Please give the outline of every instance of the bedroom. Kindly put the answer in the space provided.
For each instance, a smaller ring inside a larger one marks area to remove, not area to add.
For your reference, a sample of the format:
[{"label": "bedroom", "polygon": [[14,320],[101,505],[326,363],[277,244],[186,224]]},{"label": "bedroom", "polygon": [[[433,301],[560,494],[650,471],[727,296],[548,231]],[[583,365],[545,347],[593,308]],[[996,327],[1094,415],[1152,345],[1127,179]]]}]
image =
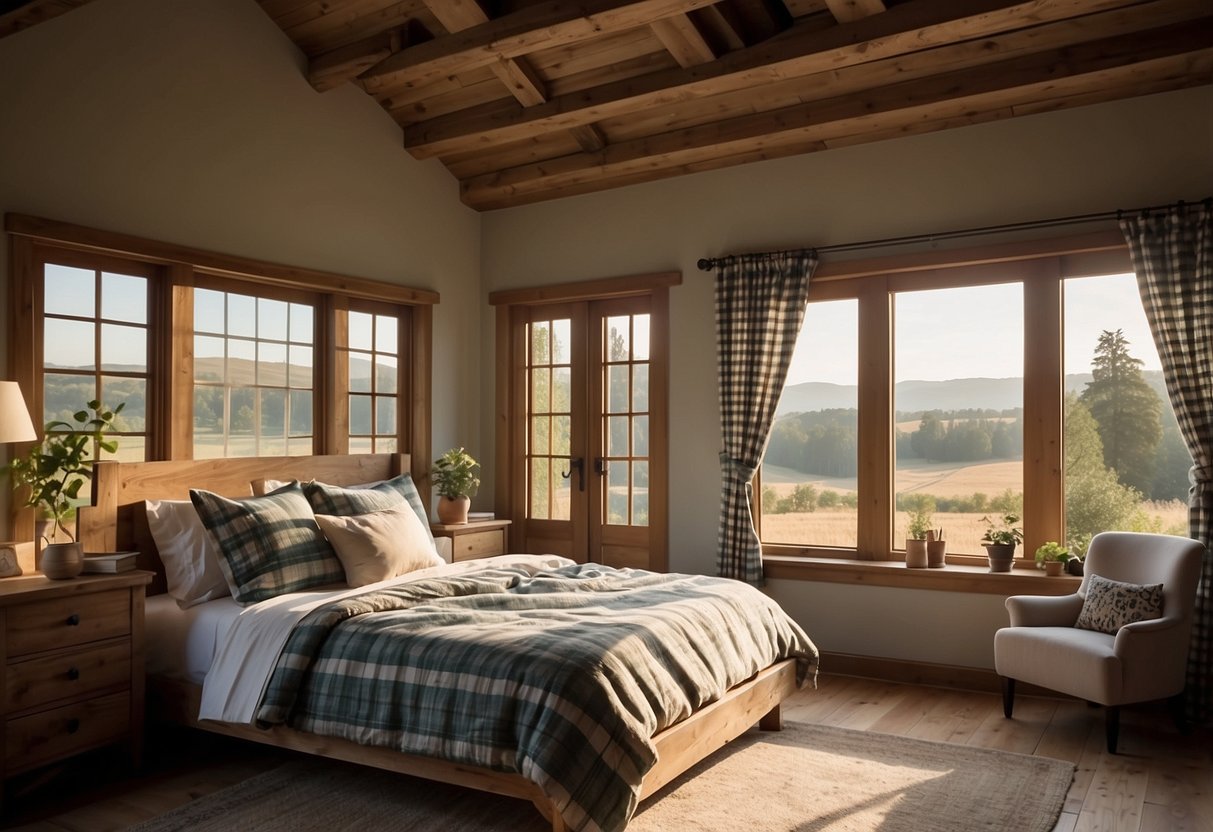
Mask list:
[{"label": "bedroom", "polygon": [[[683,284],[671,290],[671,440],[670,567],[687,572],[713,572],[716,529],[699,518],[715,516],[720,501],[711,279],[694,268],[698,257],[809,244],[823,245],[1157,204],[1206,196],[1213,181],[1213,88],[1205,86],[720,170],[535,205],[478,213],[460,203],[457,183],[437,161],[417,162],[400,150],[399,130],[370,99],[349,86],[318,95],[300,79],[301,55],[254,3],[239,1],[165,3],[101,0],[0,42],[0,209],[201,248],[439,291],[434,317],[433,449],[467,445],[483,460],[493,456],[494,346],[490,291],[670,270],[683,272]],[[775,579],[770,590],[828,652],[989,671],[992,632],[1006,621],[1001,596]],[[477,501],[491,507],[491,482]],[[7,322],[8,278],[0,292]],[[913,634],[889,622],[914,622]],[[7,367],[7,338],[0,353]]]}]

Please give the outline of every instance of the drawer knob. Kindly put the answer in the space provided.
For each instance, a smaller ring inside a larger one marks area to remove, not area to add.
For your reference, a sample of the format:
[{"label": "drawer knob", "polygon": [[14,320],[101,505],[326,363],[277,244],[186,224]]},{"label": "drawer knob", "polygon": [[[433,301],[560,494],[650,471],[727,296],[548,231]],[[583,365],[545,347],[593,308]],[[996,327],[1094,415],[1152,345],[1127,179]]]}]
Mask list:
[{"label": "drawer knob", "polygon": [[66,674],[68,679],[74,681],[79,679],[80,673],[77,667],[70,667]]},{"label": "drawer knob", "polygon": [[69,626],[75,626],[79,625],[80,621],[80,616],[77,614],[72,614],[67,618],[66,623]]},{"label": "drawer knob", "polygon": [[67,723],[67,730],[69,734],[74,734],[79,730],[80,726],[80,720],[76,718],[70,718]]}]

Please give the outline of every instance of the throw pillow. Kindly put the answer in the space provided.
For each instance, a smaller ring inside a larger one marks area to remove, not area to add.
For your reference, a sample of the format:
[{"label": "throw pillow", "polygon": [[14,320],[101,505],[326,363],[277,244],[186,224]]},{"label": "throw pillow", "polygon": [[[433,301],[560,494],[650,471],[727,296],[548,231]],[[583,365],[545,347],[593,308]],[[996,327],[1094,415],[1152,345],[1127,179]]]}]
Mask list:
[{"label": "throw pillow", "polygon": [[1087,585],[1087,594],[1075,626],[1079,628],[1114,634],[1123,626],[1135,622],[1156,619],[1162,616],[1163,596],[1163,584],[1142,585],[1115,581],[1098,575],[1091,575]]},{"label": "throw pillow", "polygon": [[235,600],[242,605],[317,586],[343,582],[344,574],[340,561],[320,529],[297,481],[261,497],[230,499],[207,491],[191,490],[191,499],[203,524],[213,536],[221,554],[220,564]]},{"label": "throw pillow", "polygon": [[165,569],[168,593],[182,609],[231,594],[221,566],[219,553],[214,541],[203,525],[194,505],[188,500],[151,500],[144,502],[149,529]]},{"label": "throw pillow", "polygon": [[349,516],[382,510],[397,505],[403,501],[408,503],[419,519],[432,546],[433,538],[429,526],[429,516],[410,474],[406,473],[388,480],[361,486],[342,487],[314,481],[303,483],[304,493],[316,514],[335,516]]},{"label": "throw pillow", "polygon": [[379,511],[345,517],[316,514],[317,523],[335,549],[344,568],[347,585],[355,587],[377,582],[413,571],[446,563],[435,553],[430,539],[411,507],[403,502],[396,506]]}]

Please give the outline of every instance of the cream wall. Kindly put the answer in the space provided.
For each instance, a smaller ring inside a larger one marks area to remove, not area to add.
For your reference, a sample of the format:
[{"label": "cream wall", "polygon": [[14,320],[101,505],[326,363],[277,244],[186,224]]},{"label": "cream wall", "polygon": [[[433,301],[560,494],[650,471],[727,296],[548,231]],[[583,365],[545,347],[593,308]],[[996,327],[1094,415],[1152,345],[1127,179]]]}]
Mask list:
[{"label": "cream wall", "polygon": [[[684,284],[671,291],[671,461],[671,567],[677,571],[714,572],[716,523],[720,477],[711,276],[695,269],[698,257],[735,252],[825,245],[1197,199],[1213,193],[1213,88],[1203,88],[1029,117],[751,165],[485,214],[481,246],[484,291],[655,271],[682,270]],[[802,623],[825,650],[976,667],[992,667],[991,633],[1006,620],[1001,597],[774,580],[769,589]],[[493,401],[492,338],[486,334],[482,348],[482,397],[487,406]],[[492,447],[492,421],[484,420],[481,446]],[[481,307],[486,333],[493,330],[492,311]]]},{"label": "cream wall", "polygon": [[[479,430],[479,216],[459,202],[457,184],[438,162],[416,162],[402,148],[400,129],[372,100],[351,85],[320,95],[304,81],[302,55],[252,0],[104,0],[0,41],[0,211],[23,213],[222,252],[440,291],[435,317],[434,392],[433,446],[439,451],[456,444],[472,445]],[[0,303],[8,302],[8,258],[0,234]],[[0,338],[0,368],[7,368],[7,338]]]}]

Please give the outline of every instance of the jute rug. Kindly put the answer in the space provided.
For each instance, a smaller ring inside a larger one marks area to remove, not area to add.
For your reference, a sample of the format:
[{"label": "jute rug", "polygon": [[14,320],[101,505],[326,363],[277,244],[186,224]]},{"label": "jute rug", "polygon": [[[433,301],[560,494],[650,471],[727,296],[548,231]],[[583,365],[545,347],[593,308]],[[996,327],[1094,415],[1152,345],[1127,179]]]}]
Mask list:
[{"label": "jute rug", "polygon": [[[780,733],[749,732],[641,804],[627,832],[867,832],[1026,832],[1051,830],[1057,820],[1074,771],[1073,764],[1052,759],[812,725],[789,724]],[[396,830],[458,832],[543,832],[548,827],[531,804],[351,765],[304,758],[208,796],[133,828],[128,832],[232,832],[275,832]]]}]

